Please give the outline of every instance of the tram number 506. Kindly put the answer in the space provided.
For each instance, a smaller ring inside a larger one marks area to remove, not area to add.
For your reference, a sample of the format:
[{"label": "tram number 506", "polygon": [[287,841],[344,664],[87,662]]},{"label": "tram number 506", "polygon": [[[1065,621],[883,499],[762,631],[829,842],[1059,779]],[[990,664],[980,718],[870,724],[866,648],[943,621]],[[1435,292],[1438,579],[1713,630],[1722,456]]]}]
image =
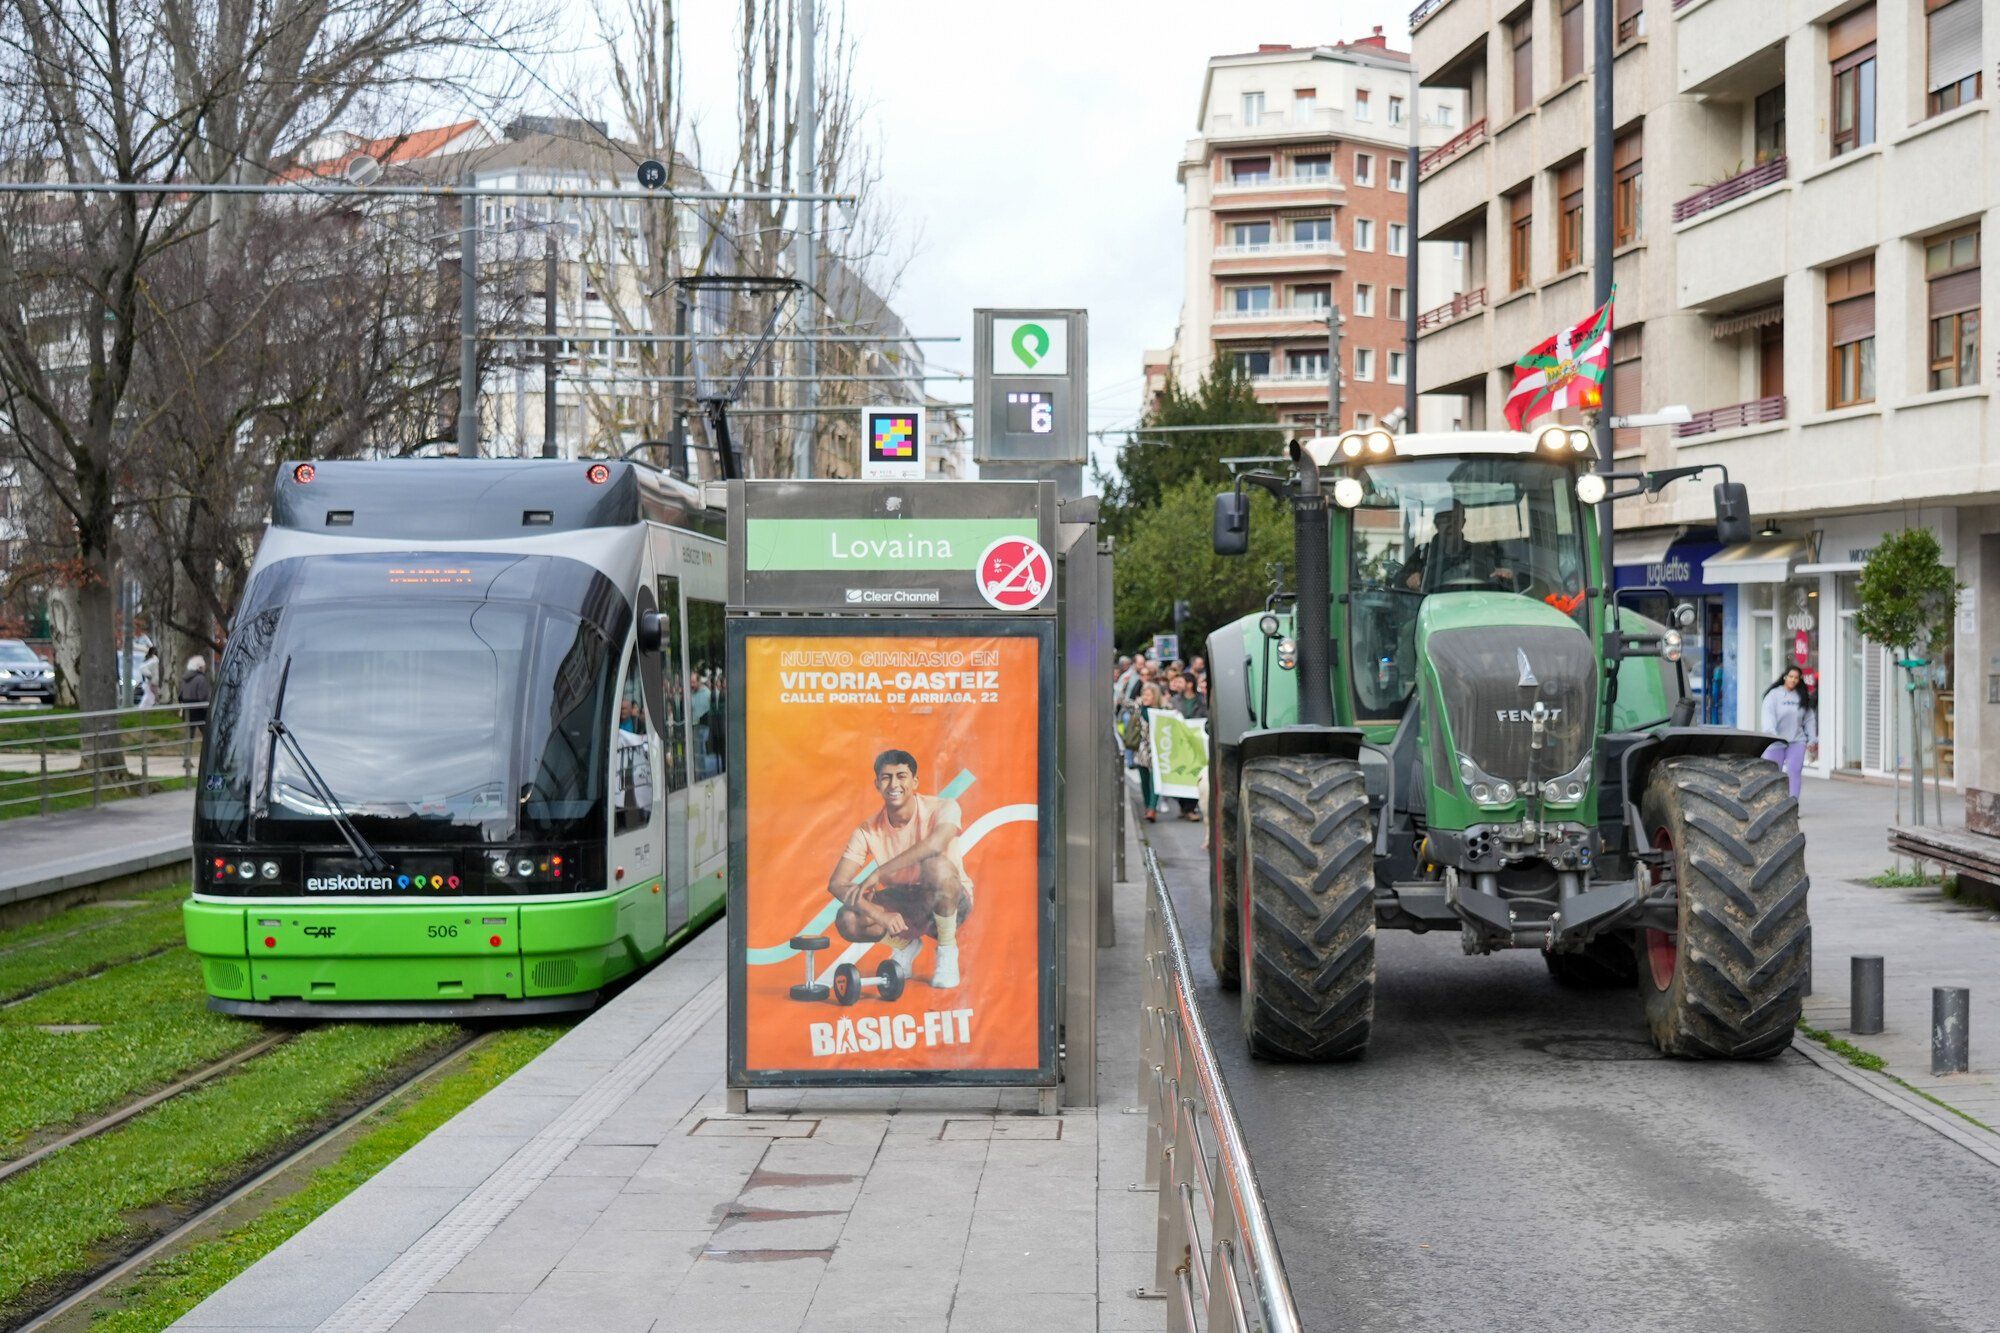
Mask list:
[{"label": "tram number 506", "polygon": [[426,928],[430,938],[455,938],[458,934],[458,926],[447,924],[442,925],[434,924]]}]

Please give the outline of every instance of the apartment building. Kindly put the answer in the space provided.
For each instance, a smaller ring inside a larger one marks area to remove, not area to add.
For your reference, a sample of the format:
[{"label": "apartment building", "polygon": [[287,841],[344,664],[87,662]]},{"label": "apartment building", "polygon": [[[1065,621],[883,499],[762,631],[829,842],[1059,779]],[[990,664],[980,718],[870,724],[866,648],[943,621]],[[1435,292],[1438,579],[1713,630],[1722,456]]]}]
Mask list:
[{"label": "apartment building", "polygon": [[[1620,584],[1660,584],[1700,608],[1693,672],[1711,720],[1754,726],[1762,690],[1787,665],[1800,664],[1820,693],[1820,772],[1887,773],[1908,748],[1908,696],[1890,655],[1854,630],[1859,570],[1882,535],[1912,525],[1932,528],[1966,587],[1926,725],[1938,738],[1944,781],[2000,785],[2000,717],[1989,703],[2000,649],[2000,421],[1992,404],[2000,360],[1988,331],[2000,306],[1981,260],[2000,240],[2000,137],[1993,125],[1997,0],[1878,0],[1873,4],[1699,0],[1619,0],[1616,77],[1617,405],[1620,412],[1688,404],[1694,421],[1621,438],[1620,459],[1648,467],[1719,463],[1747,486],[1763,532],[1755,543],[1726,549],[1714,542],[1707,486],[1683,483],[1651,503],[1620,508]],[[1564,0],[1429,0],[1413,15],[1415,54],[1426,83],[1468,91],[1474,123],[1419,167],[1424,237],[1471,240],[1475,278],[1453,302],[1423,316],[1419,382],[1467,392],[1475,418],[1497,421],[1515,356],[1589,306],[1588,73],[1592,6]]]},{"label": "apartment building", "polygon": [[[1305,47],[1265,45],[1252,52],[1212,57],[1205,70],[1197,117],[1199,136],[1188,141],[1178,168],[1185,208],[1184,304],[1168,368],[1157,351],[1146,354],[1149,390],[1169,372],[1185,385],[1198,380],[1218,358],[1231,358],[1251,379],[1257,396],[1287,421],[1324,423],[1330,394],[1328,309],[1337,302],[1342,312],[1343,424],[1373,425],[1404,403],[1406,304],[1421,298],[1407,290],[1409,150],[1413,130],[1421,145],[1436,146],[1460,130],[1464,97],[1453,90],[1415,91],[1407,53],[1390,50],[1378,26],[1372,35],[1350,43]],[[1423,285],[1448,292],[1457,286],[1449,245],[1427,255]]]}]

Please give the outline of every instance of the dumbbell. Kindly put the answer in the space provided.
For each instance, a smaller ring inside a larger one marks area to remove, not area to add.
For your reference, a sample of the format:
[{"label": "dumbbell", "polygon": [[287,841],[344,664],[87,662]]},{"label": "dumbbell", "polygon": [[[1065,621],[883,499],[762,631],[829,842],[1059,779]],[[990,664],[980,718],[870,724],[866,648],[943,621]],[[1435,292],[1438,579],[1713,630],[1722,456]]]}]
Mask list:
[{"label": "dumbbell", "polygon": [[802,1001],[823,1001],[829,998],[829,988],[815,975],[814,954],[829,947],[830,942],[827,936],[799,936],[791,939],[789,946],[803,955],[805,968],[805,984],[791,986],[789,992],[791,999]]},{"label": "dumbbell", "polygon": [[884,960],[873,977],[864,977],[852,963],[841,963],[832,972],[832,996],[835,1002],[843,1006],[850,1006],[857,1002],[864,988],[876,987],[879,998],[886,1002],[892,1002],[899,998],[904,989],[906,978],[893,960]]}]

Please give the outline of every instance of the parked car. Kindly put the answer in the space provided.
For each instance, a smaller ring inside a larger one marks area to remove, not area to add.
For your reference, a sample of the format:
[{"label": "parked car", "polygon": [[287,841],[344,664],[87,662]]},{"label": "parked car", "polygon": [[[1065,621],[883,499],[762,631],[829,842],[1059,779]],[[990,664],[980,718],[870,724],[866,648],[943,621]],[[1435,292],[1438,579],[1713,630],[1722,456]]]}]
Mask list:
[{"label": "parked car", "polygon": [[52,704],[55,698],[54,669],[22,641],[17,639],[0,639],[0,700],[33,699]]}]

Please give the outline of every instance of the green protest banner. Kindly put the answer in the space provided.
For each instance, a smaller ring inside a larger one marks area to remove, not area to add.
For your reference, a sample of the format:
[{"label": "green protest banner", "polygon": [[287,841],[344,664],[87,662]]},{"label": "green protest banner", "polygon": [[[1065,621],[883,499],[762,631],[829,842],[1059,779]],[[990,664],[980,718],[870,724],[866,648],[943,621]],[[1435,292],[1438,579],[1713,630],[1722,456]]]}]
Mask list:
[{"label": "green protest banner", "polygon": [[1185,719],[1172,710],[1148,709],[1147,714],[1150,731],[1156,791],[1165,796],[1196,798],[1199,794],[1199,780],[1208,763],[1208,743],[1205,719]]}]

